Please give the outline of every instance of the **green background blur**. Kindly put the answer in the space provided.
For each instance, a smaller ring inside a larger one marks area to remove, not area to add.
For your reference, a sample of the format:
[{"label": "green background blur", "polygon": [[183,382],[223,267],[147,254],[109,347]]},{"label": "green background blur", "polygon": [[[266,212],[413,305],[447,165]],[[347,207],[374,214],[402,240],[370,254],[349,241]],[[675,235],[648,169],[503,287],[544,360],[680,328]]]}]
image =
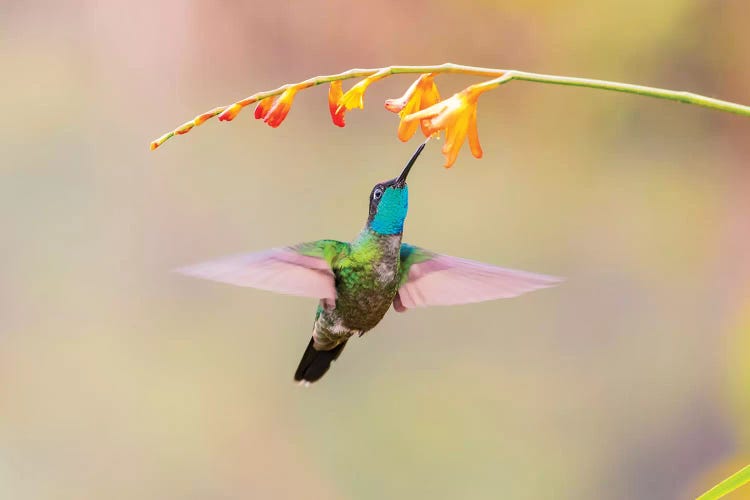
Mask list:
[{"label": "green background blur", "polygon": [[[222,255],[323,238],[351,239],[365,221],[370,186],[396,175],[416,146],[396,140],[397,119],[381,107],[384,98],[400,96],[413,78],[395,76],[370,87],[364,111],[349,112],[344,130],[330,125],[324,86],[299,94],[288,119],[274,131],[244,112],[231,124],[211,122],[149,153],[148,142],[201,112],[283,83],[354,67],[451,62],[643,83],[750,103],[750,3],[746,0],[523,1],[239,2],[184,1],[0,2],[0,35],[2,135],[0,142],[0,499],[380,499],[385,498],[690,499],[750,460],[750,119],[676,103],[614,93],[514,82],[480,98],[479,130],[486,157],[474,161],[465,148],[452,170],[444,170],[438,144],[430,145],[410,177],[411,205],[405,240],[431,249],[500,265],[568,277],[564,285],[512,300],[389,314],[374,332],[353,342],[323,382],[304,390],[291,377],[309,337],[316,301],[187,279],[169,270]],[[445,97],[477,79],[443,75],[437,81]]]}]

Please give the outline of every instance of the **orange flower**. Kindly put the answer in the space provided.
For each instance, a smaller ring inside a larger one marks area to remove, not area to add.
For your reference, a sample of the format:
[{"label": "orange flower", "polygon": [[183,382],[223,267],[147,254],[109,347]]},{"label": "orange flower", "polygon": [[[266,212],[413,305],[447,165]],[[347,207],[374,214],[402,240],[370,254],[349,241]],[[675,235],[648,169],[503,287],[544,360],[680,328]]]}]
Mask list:
[{"label": "orange flower", "polygon": [[[440,96],[434,81],[434,74],[430,73],[421,75],[407,90],[405,94],[400,98],[396,99],[389,99],[385,101],[385,107],[390,111],[399,113],[401,120],[398,129],[398,138],[402,141],[407,141],[416,133],[417,121],[405,122],[404,118],[409,115],[438,103],[440,100]],[[422,130],[425,136],[431,135],[423,123]]]},{"label": "orange flower", "polygon": [[200,115],[194,119],[195,126],[198,126],[204,123],[204,122],[222,112],[222,108],[218,107],[220,108],[215,108],[207,112]]},{"label": "orange flower", "polygon": [[332,120],[335,125],[341,127],[345,127],[345,122],[344,117],[345,113],[345,109],[339,109],[338,103],[343,94],[342,87],[342,83],[339,79],[331,82],[328,97],[329,109]]},{"label": "orange flower", "polygon": [[268,125],[274,128],[278,127],[281,124],[288,114],[296,94],[299,89],[295,86],[291,86],[284,91],[279,97],[267,113],[264,120]]},{"label": "orange flower", "polygon": [[254,114],[255,119],[265,119],[269,111],[274,103],[275,97],[268,97],[259,101],[255,109]]},{"label": "orange flower", "polygon": [[484,92],[492,88],[482,84],[471,86],[447,99],[420,111],[405,116],[401,121],[408,123],[419,121],[427,131],[425,135],[431,135],[442,130],[446,130],[446,138],[441,152],[446,156],[445,168],[450,168],[454,163],[458,153],[468,135],[469,145],[473,156],[480,159],[483,153],[478,139],[476,110],[478,97]]},{"label": "orange flower", "polygon": [[218,117],[219,121],[232,121],[239,113],[243,107],[240,103],[234,103],[223,111]]},{"label": "orange flower", "polygon": [[188,122],[175,129],[174,132],[175,134],[180,135],[184,134],[188,132],[194,127],[194,123],[192,122]]},{"label": "orange flower", "polygon": [[368,77],[367,77],[360,81],[351,88],[338,99],[337,113],[342,112],[342,117],[344,112],[356,108],[362,109],[364,107],[363,98],[365,92],[371,84],[389,75],[389,72],[378,72]]}]

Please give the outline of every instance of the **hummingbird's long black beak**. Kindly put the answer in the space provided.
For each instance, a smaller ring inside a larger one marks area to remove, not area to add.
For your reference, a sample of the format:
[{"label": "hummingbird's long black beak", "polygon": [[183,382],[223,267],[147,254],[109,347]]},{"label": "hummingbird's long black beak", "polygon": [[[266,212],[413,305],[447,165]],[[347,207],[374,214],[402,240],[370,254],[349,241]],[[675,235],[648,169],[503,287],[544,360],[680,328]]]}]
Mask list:
[{"label": "hummingbird's long black beak", "polygon": [[398,187],[402,187],[406,184],[406,180],[409,173],[413,165],[420,154],[424,148],[427,142],[427,140],[420,145],[411,158],[397,179],[394,185]]}]

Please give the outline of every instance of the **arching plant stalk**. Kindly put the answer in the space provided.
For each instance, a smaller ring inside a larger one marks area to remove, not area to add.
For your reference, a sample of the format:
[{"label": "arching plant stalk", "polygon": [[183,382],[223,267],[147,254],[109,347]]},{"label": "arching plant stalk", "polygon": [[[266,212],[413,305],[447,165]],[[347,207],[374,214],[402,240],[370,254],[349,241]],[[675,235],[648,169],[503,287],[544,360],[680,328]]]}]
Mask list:
[{"label": "arching plant stalk", "polygon": [[[446,130],[446,141],[443,147],[447,168],[452,165],[461,146],[468,135],[472,153],[476,158],[482,155],[476,131],[476,119],[477,99],[482,93],[514,80],[615,91],[682,102],[750,117],[750,106],[734,103],[687,92],[602,80],[541,74],[515,70],[485,68],[448,63],[434,66],[394,66],[370,69],[352,69],[338,74],[318,76],[271,90],[257,93],[227,106],[218,107],[200,115],[153,141],[150,148],[155,149],[174,136],[184,134],[217,115],[220,121],[232,121],[244,107],[257,103],[255,117],[263,120],[273,127],[279,126],[289,111],[294,98],[299,91],[330,82],[329,105],[334,124],[344,127],[344,113],[350,109],[363,107],[363,96],[369,85],[383,78],[397,74],[417,74],[421,75],[400,99],[391,99],[386,102],[386,109],[401,114],[401,123],[398,136],[402,140],[408,140],[416,129],[408,123],[419,121],[425,134],[430,135]],[[437,75],[446,73],[469,75],[490,78],[483,82],[469,87],[442,102],[432,79]],[[341,92],[341,81],[354,78],[363,78],[347,92]]]}]

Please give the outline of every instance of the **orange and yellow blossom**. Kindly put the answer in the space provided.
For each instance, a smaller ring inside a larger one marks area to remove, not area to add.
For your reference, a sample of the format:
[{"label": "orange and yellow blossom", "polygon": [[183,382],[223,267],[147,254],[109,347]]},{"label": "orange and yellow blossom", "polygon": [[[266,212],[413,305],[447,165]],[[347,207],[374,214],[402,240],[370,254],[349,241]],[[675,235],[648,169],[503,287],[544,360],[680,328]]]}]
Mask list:
[{"label": "orange and yellow blossom", "polygon": [[332,120],[335,125],[341,127],[345,127],[345,121],[344,117],[346,109],[340,109],[338,104],[343,94],[341,80],[335,80],[330,83],[330,85],[328,97],[329,109]]},{"label": "orange and yellow blossom", "polygon": [[273,104],[273,105],[267,113],[264,120],[268,125],[274,128],[278,127],[283,121],[289,112],[295,96],[299,89],[297,86],[291,86],[284,91]]},{"label": "orange and yellow blossom", "polygon": [[480,159],[483,153],[479,142],[477,128],[477,103],[479,95],[495,86],[479,84],[467,88],[447,99],[420,111],[408,115],[403,118],[402,122],[410,123],[419,121],[426,130],[426,135],[433,135],[441,130],[445,130],[446,136],[442,151],[446,158],[445,168],[449,168],[453,165],[460,149],[468,136],[470,148],[473,156]]},{"label": "orange and yellow blossom", "polygon": [[239,103],[234,103],[222,112],[218,116],[219,121],[232,121],[239,113],[243,109],[243,105]]},{"label": "orange and yellow blossom", "polygon": [[357,83],[346,92],[338,99],[337,114],[340,113],[342,117],[344,112],[356,108],[362,109],[364,107],[363,98],[365,92],[370,85],[375,82],[388,76],[390,73],[381,71],[374,74],[363,79]]},{"label": "orange and yellow blossom", "polygon": [[223,108],[218,107],[209,111],[198,116],[193,120],[195,125],[195,126],[199,126],[209,119],[219,114],[223,111]]},{"label": "orange and yellow blossom", "polygon": [[268,114],[271,108],[275,101],[275,97],[268,97],[259,101],[254,111],[254,117],[257,119],[264,119]]},{"label": "orange and yellow blossom", "polygon": [[[417,121],[405,122],[404,118],[409,115],[440,102],[440,96],[436,85],[434,82],[434,73],[428,73],[420,76],[407,90],[403,96],[397,99],[389,99],[385,101],[385,108],[392,112],[398,113],[401,119],[398,129],[398,138],[402,141],[406,142],[413,136],[417,128]],[[426,137],[431,135],[423,123],[422,130]]]}]

